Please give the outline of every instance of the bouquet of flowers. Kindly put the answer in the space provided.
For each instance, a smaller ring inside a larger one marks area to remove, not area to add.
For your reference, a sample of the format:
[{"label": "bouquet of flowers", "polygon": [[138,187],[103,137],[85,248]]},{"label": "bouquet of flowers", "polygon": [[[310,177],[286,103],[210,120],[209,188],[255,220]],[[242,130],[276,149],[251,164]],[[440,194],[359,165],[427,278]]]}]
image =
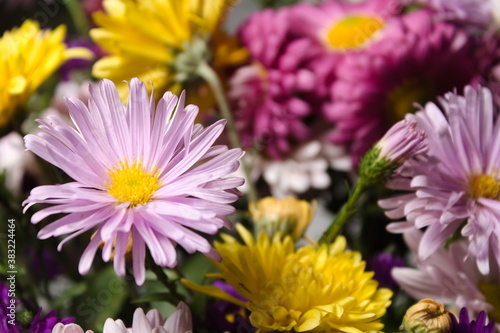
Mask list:
[{"label": "bouquet of flowers", "polygon": [[63,0],[7,1],[0,3],[3,35],[0,39],[0,245],[0,332],[62,333],[311,332],[493,333],[500,330],[500,3],[496,0],[245,0]]}]

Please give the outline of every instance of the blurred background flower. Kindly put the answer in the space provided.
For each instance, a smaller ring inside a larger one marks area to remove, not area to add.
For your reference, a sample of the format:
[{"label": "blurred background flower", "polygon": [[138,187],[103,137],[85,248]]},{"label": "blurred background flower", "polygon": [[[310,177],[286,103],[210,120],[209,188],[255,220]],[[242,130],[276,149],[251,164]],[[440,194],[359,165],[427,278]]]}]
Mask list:
[{"label": "blurred background flower", "polygon": [[[0,41],[0,47],[3,51],[0,55],[0,67],[2,74],[2,82],[0,86],[0,130],[4,131],[15,123],[20,124],[20,120],[14,119],[18,109],[23,107],[27,100],[44,81],[67,60],[75,58],[83,58],[90,59],[94,56],[88,49],[76,48],[67,48],[63,41],[65,36],[65,26],[60,26],[54,30],[41,30],[38,23],[27,19],[20,27],[4,33]],[[19,116],[24,116],[23,111]]]}]

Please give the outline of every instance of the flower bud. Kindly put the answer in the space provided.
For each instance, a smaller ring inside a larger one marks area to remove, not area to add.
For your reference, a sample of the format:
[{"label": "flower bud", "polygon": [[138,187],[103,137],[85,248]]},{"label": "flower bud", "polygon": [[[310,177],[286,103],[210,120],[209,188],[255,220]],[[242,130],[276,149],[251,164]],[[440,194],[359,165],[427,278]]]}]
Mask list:
[{"label": "flower bud", "polygon": [[379,158],[385,159],[392,163],[402,164],[405,161],[423,153],[427,152],[428,148],[425,140],[426,136],[425,132],[422,130],[417,128],[417,122],[414,120],[402,120],[392,126],[377,144],[376,146],[380,148]]},{"label": "flower bud", "polygon": [[403,319],[402,325],[400,326],[400,330],[404,333],[448,333],[452,331],[453,325],[451,316],[444,308],[443,304],[438,303],[431,299],[423,299],[408,309]]},{"label": "flower bud", "polygon": [[280,200],[273,197],[266,197],[255,202],[251,202],[249,206],[249,211],[253,221],[256,235],[263,231],[271,237],[275,234],[279,232],[285,235],[291,235],[296,240],[302,236],[310,222],[315,211],[316,206],[316,202],[309,203],[304,200],[299,200],[292,197]]},{"label": "flower bud", "polygon": [[408,160],[420,156],[428,151],[428,146],[425,132],[417,128],[417,122],[414,120],[402,120],[391,127],[379,142],[363,157],[360,167],[360,177],[369,185],[375,184],[386,180],[392,175],[395,170]]}]

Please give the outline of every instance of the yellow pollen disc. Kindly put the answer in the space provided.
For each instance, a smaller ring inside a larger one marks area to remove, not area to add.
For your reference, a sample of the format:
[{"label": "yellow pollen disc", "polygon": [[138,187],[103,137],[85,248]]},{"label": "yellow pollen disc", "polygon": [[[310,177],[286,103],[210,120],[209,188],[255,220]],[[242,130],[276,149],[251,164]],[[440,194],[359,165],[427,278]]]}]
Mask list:
[{"label": "yellow pollen disc", "polygon": [[397,87],[390,92],[387,101],[387,107],[390,113],[388,118],[394,123],[405,118],[406,114],[416,111],[413,103],[419,103],[423,105],[428,101],[432,99],[434,95],[433,92],[434,90],[431,83],[424,79],[414,79],[403,82]]},{"label": "yellow pollen disc", "polygon": [[116,168],[108,172],[112,182],[107,183],[108,192],[114,197],[119,200],[120,203],[129,202],[132,207],[140,204],[144,204],[151,201],[153,195],[161,184],[158,179],[160,169],[153,174],[153,171],[146,172],[143,170],[142,163],[136,161],[130,166],[126,160],[124,162],[120,162],[119,168]]},{"label": "yellow pollen disc", "polygon": [[498,181],[494,178],[487,175],[482,174],[480,175],[475,175],[470,178],[469,188],[471,196],[476,198],[481,197],[491,199],[497,199],[500,192],[500,185]]},{"label": "yellow pollen disc", "polygon": [[383,27],[383,23],[375,18],[359,16],[351,16],[333,25],[327,32],[327,40],[330,46],[334,48],[347,50],[362,46],[364,44],[379,30]]}]

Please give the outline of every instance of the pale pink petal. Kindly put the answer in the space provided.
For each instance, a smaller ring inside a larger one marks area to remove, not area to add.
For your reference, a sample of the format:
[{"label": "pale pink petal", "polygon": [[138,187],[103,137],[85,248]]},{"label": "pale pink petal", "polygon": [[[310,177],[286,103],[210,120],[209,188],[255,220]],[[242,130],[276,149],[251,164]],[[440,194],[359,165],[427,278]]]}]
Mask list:
[{"label": "pale pink petal", "polygon": [[175,311],[170,315],[163,325],[167,332],[172,333],[180,333],[191,332],[193,327],[192,326],[191,311],[184,302],[180,302],[177,307]]},{"label": "pale pink petal", "polygon": [[153,328],[147,318],[144,312],[141,308],[137,308],[134,313],[133,318],[132,331],[135,332],[151,332]]},{"label": "pale pink petal", "polygon": [[145,280],[145,268],[144,264],[146,253],[144,240],[142,238],[134,227],[132,230],[132,241],[133,247],[132,251],[133,261],[133,268],[135,280],[138,286],[143,284]]},{"label": "pale pink petal", "polygon": [[95,233],[97,234],[92,238],[90,242],[87,246],[85,250],[80,259],[78,269],[80,273],[80,274],[85,275],[89,272],[92,262],[99,247],[101,240],[99,233]]},{"label": "pale pink petal", "polygon": [[103,329],[103,333],[129,333],[122,321],[120,320],[115,321],[110,318],[109,318],[105,321]]}]

